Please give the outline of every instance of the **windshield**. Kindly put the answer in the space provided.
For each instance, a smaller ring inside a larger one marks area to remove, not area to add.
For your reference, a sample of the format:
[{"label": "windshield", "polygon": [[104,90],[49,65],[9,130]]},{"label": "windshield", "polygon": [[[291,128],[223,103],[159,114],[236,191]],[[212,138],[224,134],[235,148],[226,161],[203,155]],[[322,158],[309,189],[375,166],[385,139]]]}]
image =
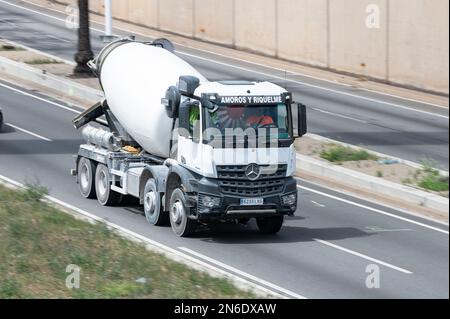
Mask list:
[{"label": "windshield", "polygon": [[290,139],[288,108],[285,104],[274,104],[272,105],[220,105],[213,113],[205,109],[205,128],[207,131],[204,137],[206,141],[218,140],[223,140],[231,137],[232,140],[243,140],[247,141],[250,138],[254,137],[258,140],[257,143],[261,144],[261,138],[268,141],[273,140]]}]

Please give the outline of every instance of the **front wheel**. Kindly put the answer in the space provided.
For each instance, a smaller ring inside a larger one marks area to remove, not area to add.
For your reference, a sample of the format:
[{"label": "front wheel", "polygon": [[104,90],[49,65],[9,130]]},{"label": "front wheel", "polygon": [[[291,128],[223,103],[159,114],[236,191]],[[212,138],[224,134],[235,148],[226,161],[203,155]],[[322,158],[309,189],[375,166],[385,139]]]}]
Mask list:
[{"label": "front wheel", "polygon": [[268,234],[273,234],[277,233],[281,230],[284,220],[284,215],[280,215],[282,216],[261,217],[256,219],[257,225],[261,233]]},{"label": "front wheel", "polygon": [[97,198],[100,204],[104,206],[114,206],[119,205],[122,199],[122,195],[116,192],[111,189],[111,182],[109,177],[109,173],[107,167],[103,164],[98,164],[97,166],[95,178],[95,186]]},{"label": "front wheel", "polygon": [[168,225],[168,213],[163,212],[161,205],[161,195],[157,190],[156,181],[152,178],[146,182],[144,193],[144,212],[147,220],[150,224],[158,226]]},{"label": "front wheel", "polygon": [[195,231],[197,227],[197,221],[192,219],[188,218],[188,213],[191,208],[186,206],[186,201],[184,192],[178,188],[172,192],[170,199],[169,213],[170,217],[170,222],[173,232],[178,236],[183,237],[187,237],[192,235]]}]

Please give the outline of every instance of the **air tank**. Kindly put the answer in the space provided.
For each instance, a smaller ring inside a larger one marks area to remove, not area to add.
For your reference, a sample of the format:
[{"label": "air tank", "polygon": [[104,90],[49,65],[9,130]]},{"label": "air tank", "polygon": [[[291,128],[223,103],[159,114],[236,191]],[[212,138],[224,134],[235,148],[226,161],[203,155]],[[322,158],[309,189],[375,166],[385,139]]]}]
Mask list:
[{"label": "air tank", "polygon": [[123,127],[144,150],[153,155],[168,158],[170,151],[170,142],[173,119],[169,118],[161,101],[169,87],[177,84],[179,77],[187,75],[197,77],[202,84],[208,80],[198,72],[193,67],[170,51],[159,46],[133,41],[116,41],[105,47],[96,59],[96,68],[108,104],[112,112]]}]

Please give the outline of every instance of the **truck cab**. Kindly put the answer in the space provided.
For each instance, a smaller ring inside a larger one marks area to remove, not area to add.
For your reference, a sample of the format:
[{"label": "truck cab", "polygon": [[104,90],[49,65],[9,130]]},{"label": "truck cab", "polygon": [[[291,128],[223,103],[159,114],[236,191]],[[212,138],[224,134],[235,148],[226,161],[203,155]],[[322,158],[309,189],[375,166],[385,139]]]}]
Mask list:
[{"label": "truck cab", "polygon": [[[245,220],[256,218],[259,229],[265,233],[275,233],[280,230],[285,215],[293,215],[297,207],[297,190],[295,178],[296,154],[294,147],[294,139],[306,133],[305,111],[303,105],[299,105],[296,111],[302,118],[295,133],[294,127],[292,95],[283,88],[268,82],[228,81],[200,83],[193,77],[181,77],[179,82],[180,102],[176,121],[177,142],[175,146],[174,158],[179,165],[189,172],[190,178],[185,179],[188,185],[183,186],[190,190],[187,194],[187,202],[195,203],[195,208],[188,212],[195,220],[207,222],[213,220]],[[172,104],[170,92],[163,101],[167,106]],[[166,198],[166,206],[170,207],[170,202]]]}]

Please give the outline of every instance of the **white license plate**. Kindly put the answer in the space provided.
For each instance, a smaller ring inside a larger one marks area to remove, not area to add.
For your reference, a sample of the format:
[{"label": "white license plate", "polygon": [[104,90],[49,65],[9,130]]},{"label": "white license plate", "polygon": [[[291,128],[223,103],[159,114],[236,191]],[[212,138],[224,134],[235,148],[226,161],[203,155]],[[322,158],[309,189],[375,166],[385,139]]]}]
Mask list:
[{"label": "white license plate", "polygon": [[264,201],[263,198],[243,198],[245,199],[240,199],[240,205],[245,206],[250,206],[263,205]]}]

